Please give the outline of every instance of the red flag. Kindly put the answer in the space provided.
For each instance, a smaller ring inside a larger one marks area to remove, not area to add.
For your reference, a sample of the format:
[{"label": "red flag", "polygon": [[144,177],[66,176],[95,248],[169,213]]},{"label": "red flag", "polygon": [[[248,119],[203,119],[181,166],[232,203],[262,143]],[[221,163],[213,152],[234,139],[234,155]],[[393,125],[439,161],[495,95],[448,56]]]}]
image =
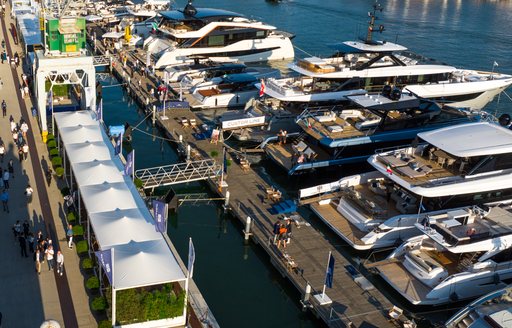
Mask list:
[{"label": "red flag", "polygon": [[259,93],[259,97],[262,97],[264,95],[265,85],[263,78],[262,80],[261,78],[261,83]]},{"label": "red flag", "polygon": [[386,170],[388,174],[392,175],[392,170],[390,166],[388,165],[387,164]]}]

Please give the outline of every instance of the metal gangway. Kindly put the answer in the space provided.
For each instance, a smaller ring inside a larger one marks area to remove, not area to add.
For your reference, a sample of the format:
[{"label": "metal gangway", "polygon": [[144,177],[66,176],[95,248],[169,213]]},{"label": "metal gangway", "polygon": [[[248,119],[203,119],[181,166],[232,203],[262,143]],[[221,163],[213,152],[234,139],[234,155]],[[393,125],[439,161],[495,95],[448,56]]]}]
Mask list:
[{"label": "metal gangway", "polygon": [[170,165],[143,169],[135,171],[135,177],[141,180],[143,188],[146,189],[155,188],[161,186],[167,186],[171,185],[215,178],[221,174],[222,166],[217,164],[214,159],[205,159],[207,160],[192,161]]},{"label": "metal gangway", "polygon": [[94,56],[93,59],[93,64],[95,67],[102,66],[108,66],[111,64],[111,60],[110,56],[102,55],[104,56]]}]

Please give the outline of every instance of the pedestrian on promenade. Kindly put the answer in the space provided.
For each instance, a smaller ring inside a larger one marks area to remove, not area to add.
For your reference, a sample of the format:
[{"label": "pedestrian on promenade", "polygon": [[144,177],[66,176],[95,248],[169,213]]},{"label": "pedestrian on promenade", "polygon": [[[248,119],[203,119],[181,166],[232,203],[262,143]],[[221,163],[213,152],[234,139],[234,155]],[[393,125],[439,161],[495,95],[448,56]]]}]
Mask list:
[{"label": "pedestrian on promenade", "polygon": [[47,185],[50,186],[52,179],[52,169],[50,168],[49,167],[46,171],[46,177]]},{"label": "pedestrian on promenade", "polygon": [[279,249],[282,244],[283,248],[286,248],[286,238],[287,232],[286,228],[284,224],[281,224],[279,230],[279,238],[277,246]]},{"label": "pedestrian on promenade", "polygon": [[27,144],[28,143],[24,143],[22,147],[22,151],[24,156],[24,160],[26,161],[28,157],[29,148]]},{"label": "pedestrian on promenade", "polygon": [[30,225],[28,221],[29,220],[25,220],[22,225],[23,232],[25,235],[25,237],[27,237],[29,233],[30,229]]},{"label": "pedestrian on promenade", "polygon": [[0,196],[0,201],[1,199],[3,207],[3,211],[9,213],[9,209],[8,205],[9,197],[8,193],[6,189],[5,188]]},{"label": "pedestrian on promenade", "polygon": [[28,257],[27,252],[27,245],[25,236],[23,233],[19,235],[18,239],[21,251],[21,256],[24,257]]},{"label": "pedestrian on promenade", "polygon": [[0,137],[0,162],[3,163],[5,152],[5,145],[2,139]]},{"label": "pedestrian on promenade", "polygon": [[9,189],[9,181],[10,175],[8,169],[6,169],[5,171],[4,169],[3,176],[3,180],[4,188],[5,190]]},{"label": "pedestrian on promenade", "polygon": [[22,228],[19,220],[18,219],[14,225],[13,226],[12,228],[14,239],[15,244],[17,240],[21,233]]},{"label": "pedestrian on promenade", "polygon": [[3,118],[4,117],[6,117],[7,113],[7,107],[6,102],[4,99],[2,102],[1,108],[2,107]]},{"label": "pedestrian on promenade", "polygon": [[18,132],[15,128],[14,131],[13,130],[12,135],[13,141],[15,145],[18,145]]},{"label": "pedestrian on promenade", "polygon": [[6,50],[2,51],[1,55],[0,56],[1,62],[3,65],[5,58],[5,53],[6,55],[5,51]]},{"label": "pedestrian on promenade", "polygon": [[57,261],[57,273],[61,276],[63,275],[63,271],[64,257],[60,250],[57,253],[56,259]]},{"label": "pedestrian on promenade", "polygon": [[73,248],[72,244],[73,238],[73,231],[72,224],[69,224],[67,229],[66,234],[68,241],[68,246],[71,250]]},{"label": "pedestrian on promenade", "polygon": [[35,240],[34,236],[32,232],[29,232],[27,239],[28,244],[29,248],[29,252],[33,253],[34,251],[34,244]]},{"label": "pedestrian on promenade", "polygon": [[24,92],[28,98],[29,96],[30,98],[30,90],[27,84],[26,86],[25,84],[24,88]]},{"label": "pedestrian on promenade", "polygon": [[5,49],[5,44],[6,46],[5,40],[2,40],[1,44],[3,49]]},{"label": "pedestrian on promenade", "polygon": [[3,81],[0,77],[0,90],[4,89],[3,88]]},{"label": "pedestrian on promenade", "polygon": [[11,133],[15,132],[16,131],[16,127],[17,125],[13,118],[12,119],[12,115],[11,114],[9,119],[10,121],[10,129]]},{"label": "pedestrian on promenade", "polygon": [[23,122],[20,127],[20,129],[22,133],[22,135],[25,141],[27,139],[27,135],[28,129],[29,131],[28,124],[25,122]]},{"label": "pedestrian on promenade", "polygon": [[273,243],[275,244],[277,243],[277,239],[279,234],[280,222],[278,219],[274,224],[273,227],[273,232],[274,236],[273,239]]},{"label": "pedestrian on promenade", "polygon": [[54,265],[54,253],[53,246],[49,244],[45,252],[46,258],[47,262],[48,260],[49,271],[51,271],[53,269]]},{"label": "pedestrian on promenade", "polygon": [[13,179],[15,178],[14,173],[14,166],[13,162],[14,163],[12,159],[10,159],[8,163],[8,170],[10,174]]},{"label": "pedestrian on promenade", "polygon": [[286,240],[285,243],[288,244],[290,243],[292,234],[292,220],[288,217],[286,217],[285,220],[285,226],[287,230]]},{"label": "pedestrian on promenade", "polygon": [[28,184],[26,190],[25,189],[25,194],[27,197],[27,203],[29,203],[29,205],[32,201],[33,189],[30,185],[31,184]]},{"label": "pedestrian on promenade", "polygon": [[41,253],[39,249],[37,249],[34,255],[35,267],[36,272],[40,275],[41,269]]}]

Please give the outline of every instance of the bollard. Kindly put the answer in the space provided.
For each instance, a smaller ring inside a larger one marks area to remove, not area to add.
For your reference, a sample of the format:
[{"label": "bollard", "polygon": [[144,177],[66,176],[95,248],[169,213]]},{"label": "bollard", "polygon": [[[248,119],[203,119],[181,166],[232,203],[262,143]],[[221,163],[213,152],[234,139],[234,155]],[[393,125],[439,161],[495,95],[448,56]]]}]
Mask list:
[{"label": "bollard", "polygon": [[179,142],[182,143],[183,141],[183,136],[181,135],[179,135]]},{"label": "bollard", "polygon": [[229,191],[226,191],[224,206],[227,208],[229,207],[229,203],[230,193]]},{"label": "bollard", "polygon": [[[188,163],[190,161],[191,147],[188,143],[187,145],[186,152],[186,159]],[[181,138],[181,135],[180,136]]]},{"label": "bollard", "polygon": [[302,311],[304,312],[309,308],[311,307],[311,304],[309,300],[311,293],[311,285],[307,282],[304,296],[302,300],[300,302],[302,305]]},{"label": "bollard", "polygon": [[251,219],[249,215],[246,220],[246,223],[244,233],[244,240],[247,241],[249,240],[249,237],[253,234],[250,232],[251,228]]},{"label": "bollard", "polygon": [[155,126],[156,120],[156,105],[153,105],[152,110],[153,110],[152,121],[153,126]]}]

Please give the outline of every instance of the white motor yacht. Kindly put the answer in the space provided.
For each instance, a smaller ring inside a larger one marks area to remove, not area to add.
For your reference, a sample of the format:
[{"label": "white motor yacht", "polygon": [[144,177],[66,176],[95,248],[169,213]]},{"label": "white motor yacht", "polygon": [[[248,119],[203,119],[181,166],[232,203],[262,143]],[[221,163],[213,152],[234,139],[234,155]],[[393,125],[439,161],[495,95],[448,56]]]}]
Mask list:
[{"label": "white motor yacht", "polygon": [[240,14],[224,10],[205,8],[195,8],[190,1],[183,10],[176,10],[160,12],[161,19],[156,28],[156,33],[144,40],[144,48],[157,57],[156,68],[160,68],[189,61],[196,56],[207,57],[214,61],[231,61],[238,60],[242,62],[256,62],[272,60],[280,60],[294,57],[294,51],[291,41],[291,35],[284,32],[277,31],[275,27],[264,23],[247,18]]},{"label": "white motor yacht", "polygon": [[375,4],[366,38],[362,41],[347,41],[333,46],[336,52],[332,57],[326,58],[313,57],[301,59],[288,67],[302,76],[296,78],[272,79],[265,82],[265,93],[269,96],[283,101],[296,102],[330,101],[343,99],[345,96],[359,93],[363,90],[370,92],[381,91],[385,85],[393,85],[422,97],[455,107],[464,107],[472,109],[481,109],[497,95],[512,84],[512,76],[493,72],[487,72],[455,68],[448,65],[435,63],[435,61],[407,52],[407,48],[401,45],[384,41],[377,41],[372,38],[372,33],[384,31],[384,26],[375,27],[375,11],[381,8]]},{"label": "white motor yacht", "polygon": [[372,264],[383,278],[406,299],[413,304],[422,305],[439,305],[460,300],[478,297],[506,286],[512,282],[512,210],[510,205],[495,205],[486,210],[477,207],[447,211],[444,215],[426,219],[414,225],[424,234],[408,240],[391,253],[386,260]]},{"label": "white motor yacht", "polygon": [[419,139],[426,141],[410,147],[380,151],[367,160],[377,171],[347,177],[333,183],[316,186],[300,190],[299,196],[302,203],[307,203],[330,228],[355,248],[361,250],[391,246],[420,233],[413,225],[427,217],[441,215],[450,209],[512,199],[512,131],[495,123],[479,122],[453,126],[418,134]]}]

